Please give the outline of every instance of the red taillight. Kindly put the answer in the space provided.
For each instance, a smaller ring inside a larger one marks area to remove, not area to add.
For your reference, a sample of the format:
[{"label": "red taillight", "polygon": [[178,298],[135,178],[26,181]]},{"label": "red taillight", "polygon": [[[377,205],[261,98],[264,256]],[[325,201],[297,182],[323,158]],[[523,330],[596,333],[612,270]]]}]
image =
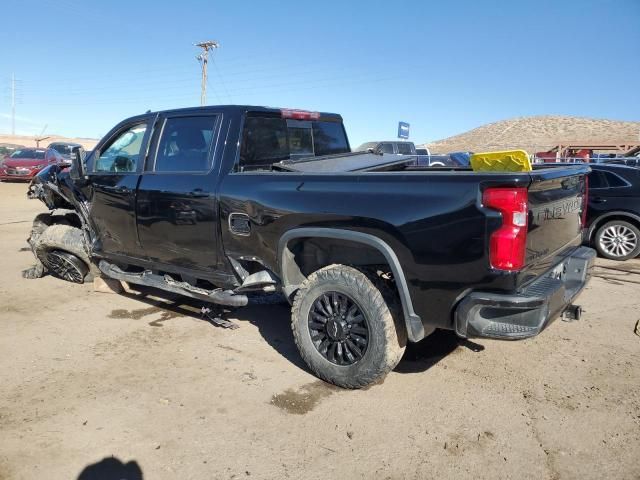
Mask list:
[{"label": "red taillight", "polygon": [[320,112],[314,112],[298,110],[288,109],[282,109],[281,114],[282,118],[288,118],[298,120],[316,120],[320,118]]},{"label": "red taillight", "polygon": [[589,185],[588,175],[584,175],[584,187],[582,205],[582,213],[581,217],[582,223],[582,228],[586,228],[587,215],[589,192],[588,183]]},{"label": "red taillight", "polygon": [[492,233],[490,240],[490,261],[492,268],[510,271],[520,270],[524,267],[525,261],[528,215],[528,193],[527,188],[517,187],[515,188],[488,188],[483,195],[483,205],[488,208],[498,210],[502,215],[502,226]]}]

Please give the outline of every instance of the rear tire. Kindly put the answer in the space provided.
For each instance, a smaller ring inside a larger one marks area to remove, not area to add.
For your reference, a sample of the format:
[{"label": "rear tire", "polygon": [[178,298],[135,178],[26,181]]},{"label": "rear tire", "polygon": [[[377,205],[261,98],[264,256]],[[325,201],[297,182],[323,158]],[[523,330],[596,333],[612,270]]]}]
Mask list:
[{"label": "rear tire", "polygon": [[34,252],[36,256],[50,272],[63,279],[75,283],[83,283],[91,269],[91,263],[85,248],[85,239],[82,231],[78,228],[67,225],[52,225],[44,230],[35,241]]},{"label": "rear tire", "polygon": [[398,364],[405,349],[406,337],[404,326],[400,323],[395,293],[374,275],[369,276],[356,268],[335,264],[323,268],[311,274],[296,293],[292,309],[292,328],[294,339],[302,357],[312,371],[321,379],[344,388],[361,388],[379,381]]},{"label": "rear tire", "polygon": [[614,260],[622,261],[634,258],[640,254],[640,230],[634,225],[628,222],[621,220],[612,220],[599,227],[594,237],[595,248],[602,257]]}]

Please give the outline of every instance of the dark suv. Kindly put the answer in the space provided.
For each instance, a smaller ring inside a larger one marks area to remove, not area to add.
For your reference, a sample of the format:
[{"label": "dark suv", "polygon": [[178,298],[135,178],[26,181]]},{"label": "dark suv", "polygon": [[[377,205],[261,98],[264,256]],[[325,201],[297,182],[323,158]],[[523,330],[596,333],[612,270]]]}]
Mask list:
[{"label": "dark suv", "polygon": [[602,257],[616,260],[625,260],[636,257],[640,252],[640,168],[611,164],[591,164],[592,171],[589,176],[589,200],[587,218],[587,238],[592,243]]},{"label": "dark suv", "polygon": [[69,160],[71,159],[71,155],[77,150],[83,146],[77,143],[65,142],[53,142],[47,147],[57,151],[64,159]]}]

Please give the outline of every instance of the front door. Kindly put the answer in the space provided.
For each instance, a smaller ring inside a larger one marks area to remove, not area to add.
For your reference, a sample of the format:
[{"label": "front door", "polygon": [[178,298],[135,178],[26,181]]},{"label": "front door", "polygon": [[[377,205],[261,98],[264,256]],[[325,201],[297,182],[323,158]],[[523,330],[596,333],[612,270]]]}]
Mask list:
[{"label": "front door", "polygon": [[170,115],[160,119],[161,126],[154,135],[147,164],[138,188],[138,230],[142,247],[147,258],[160,266],[165,265],[182,270],[198,270],[209,272],[217,269],[218,229],[218,208],[215,194],[216,174],[212,171],[219,128],[220,115],[212,113]]},{"label": "front door", "polygon": [[119,129],[95,152],[88,174],[90,178],[90,214],[97,236],[97,242],[94,246],[94,252],[113,256],[142,257],[136,229],[136,192],[150,130],[150,119],[140,119]]}]

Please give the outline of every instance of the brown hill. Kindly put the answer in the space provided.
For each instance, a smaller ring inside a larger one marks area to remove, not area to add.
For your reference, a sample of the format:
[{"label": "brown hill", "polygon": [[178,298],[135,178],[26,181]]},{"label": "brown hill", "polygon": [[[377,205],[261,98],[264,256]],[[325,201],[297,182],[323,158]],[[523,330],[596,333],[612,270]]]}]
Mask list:
[{"label": "brown hill", "polygon": [[[86,149],[93,149],[99,140],[98,139],[80,138],[72,138],[56,135],[44,135],[47,139],[40,141],[40,147],[45,147],[53,142],[69,142],[81,144]],[[26,147],[37,147],[34,136],[13,135],[7,134],[0,134],[0,143],[8,143],[22,145]]]},{"label": "brown hill", "polygon": [[640,142],[640,122],[608,120],[566,116],[531,116],[499,121],[476,128],[464,133],[426,144],[430,149],[432,153],[443,153],[455,151],[483,151],[517,149],[523,149],[530,153],[547,150],[559,142],[564,141],[599,142],[603,141],[612,142]]}]

